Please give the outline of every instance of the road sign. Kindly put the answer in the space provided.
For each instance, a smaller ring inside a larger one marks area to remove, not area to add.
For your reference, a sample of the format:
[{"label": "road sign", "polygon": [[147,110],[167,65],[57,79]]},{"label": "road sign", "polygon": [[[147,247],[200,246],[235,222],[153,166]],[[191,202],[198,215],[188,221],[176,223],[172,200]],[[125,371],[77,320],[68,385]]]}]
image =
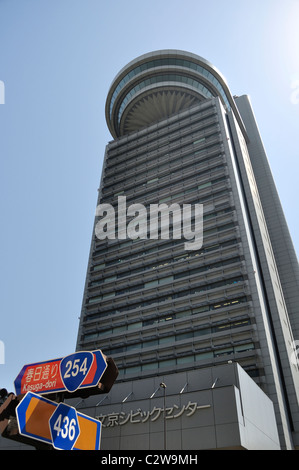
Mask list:
[{"label": "road sign", "polygon": [[30,391],[39,394],[47,394],[61,392],[68,392],[73,393],[79,389],[89,388],[97,386],[107,367],[107,363],[106,358],[100,350],[91,352],[87,351],[77,352],[62,358],[36,363],[25,365],[20,372],[14,382],[16,395],[24,394]]},{"label": "road sign", "polygon": [[28,391],[25,396],[16,408],[16,414],[19,432],[22,436],[43,442],[47,444],[51,444],[54,448],[64,450],[99,450],[100,446],[101,428],[101,423],[97,420],[76,411],[76,409],[64,403],[58,404],[40,395]]},{"label": "road sign", "polygon": [[66,357],[61,360],[60,365],[60,371],[63,383],[65,387],[69,392],[73,392],[78,389],[83,382],[93,362],[94,356],[91,352],[80,352]]},{"label": "road sign", "polygon": [[57,407],[50,419],[49,423],[52,439],[54,449],[67,450],[72,450],[73,447],[80,433],[76,409],[67,405],[61,402]]}]

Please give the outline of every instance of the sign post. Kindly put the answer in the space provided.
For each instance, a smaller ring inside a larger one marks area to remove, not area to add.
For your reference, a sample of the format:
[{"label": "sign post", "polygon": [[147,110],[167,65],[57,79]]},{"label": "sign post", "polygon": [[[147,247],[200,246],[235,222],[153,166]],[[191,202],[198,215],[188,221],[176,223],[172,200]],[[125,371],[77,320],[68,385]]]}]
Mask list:
[{"label": "sign post", "polygon": [[32,439],[37,443],[32,443],[36,448],[49,447],[64,450],[98,450],[100,446],[101,422],[79,412],[75,408],[61,402],[66,398],[85,397],[101,393],[108,393],[113,385],[118,375],[118,370],[112,358],[104,356],[101,350],[76,352],[65,357],[48,361],[30,364],[24,366],[14,381],[16,396],[11,393],[0,407],[0,433],[5,437],[31,445]]}]

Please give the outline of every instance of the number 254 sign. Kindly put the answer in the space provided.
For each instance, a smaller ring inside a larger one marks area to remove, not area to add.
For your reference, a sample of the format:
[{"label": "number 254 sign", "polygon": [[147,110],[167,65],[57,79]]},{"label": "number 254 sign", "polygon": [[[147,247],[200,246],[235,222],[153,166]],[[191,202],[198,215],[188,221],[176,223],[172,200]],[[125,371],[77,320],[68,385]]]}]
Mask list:
[{"label": "number 254 sign", "polygon": [[87,351],[77,352],[62,358],[48,361],[25,365],[15,380],[14,384],[17,395],[32,392],[40,394],[46,394],[65,391],[72,393],[79,389],[97,386],[101,378],[107,367],[106,359],[100,350],[91,352]]}]

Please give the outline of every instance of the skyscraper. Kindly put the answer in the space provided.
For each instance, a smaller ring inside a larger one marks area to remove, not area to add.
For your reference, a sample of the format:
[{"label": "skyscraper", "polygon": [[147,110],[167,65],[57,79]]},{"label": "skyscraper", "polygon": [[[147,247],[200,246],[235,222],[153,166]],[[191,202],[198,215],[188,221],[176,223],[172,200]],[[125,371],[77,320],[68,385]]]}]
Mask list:
[{"label": "skyscraper", "polygon": [[[273,402],[282,449],[299,447],[299,375],[294,346],[299,336],[299,276],[298,263],[248,96],[233,97],[224,78],[214,66],[198,55],[176,50],[162,50],[138,57],[121,70],[112,83],[106,102],[106,121],[113,138],[106,148],[86,280],[77,344],[77,350],[101,349],[104,353],[113,357],[119,369],[118,386],[126,391],[130,382],[149,384],[151,379],[217,367],[230,361],[238,363]],[[153,223],[153,207],[157,217]]]}]

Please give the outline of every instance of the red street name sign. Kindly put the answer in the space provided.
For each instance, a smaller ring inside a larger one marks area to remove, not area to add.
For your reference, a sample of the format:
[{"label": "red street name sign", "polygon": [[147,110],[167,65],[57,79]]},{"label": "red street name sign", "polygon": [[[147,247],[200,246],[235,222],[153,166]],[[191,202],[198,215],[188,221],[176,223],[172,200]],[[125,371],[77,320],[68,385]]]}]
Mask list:
[{"label": "red street name sign", "polygon": [[42,362],[25,365],[20,372],[14,382],[16,395],[24,394],[28,392],[33,392],[39,394],[47,394],[59,392],[68,392],[73,393],[79,389],[89,388],[97,386],[107,367],[107,362],[105,357],[100,350],[91,352],[87,351],[77,352],[63,358]]}]

